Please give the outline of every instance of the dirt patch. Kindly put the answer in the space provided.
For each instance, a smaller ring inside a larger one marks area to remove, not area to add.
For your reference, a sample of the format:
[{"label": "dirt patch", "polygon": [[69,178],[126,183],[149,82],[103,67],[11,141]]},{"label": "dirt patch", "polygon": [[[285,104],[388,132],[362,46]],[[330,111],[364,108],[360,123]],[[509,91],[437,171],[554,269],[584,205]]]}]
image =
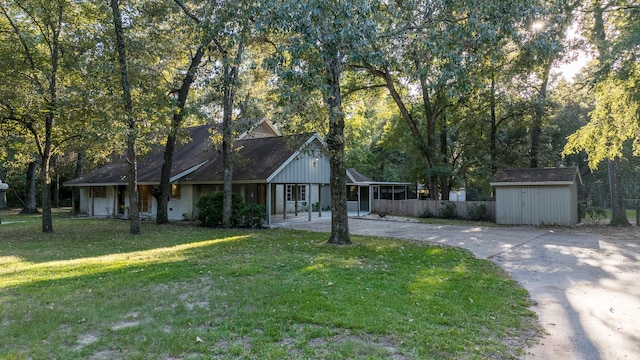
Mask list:
[{"label": "dirt patch", "polygon": [[139,325],[141,323],[138,321],[124,321],[115,324],[111,326],[111,330],[115,331],[120,330],[125,328],[129,328],[134,327]]},{"label": "dirt patch", "polygon": [[91,332],[79,335],[77,341],[77,345],[72,349],[77,351],[98,341],[100,337],[98,333],[92,332]]},{"label": "dirt patch", "polygon": [[115,350],[105,350],[103,351],[97,352],[93,354],[90,358],[92,360],[106,360],[117,359],[121,359],[125,358],[125,353]]}]

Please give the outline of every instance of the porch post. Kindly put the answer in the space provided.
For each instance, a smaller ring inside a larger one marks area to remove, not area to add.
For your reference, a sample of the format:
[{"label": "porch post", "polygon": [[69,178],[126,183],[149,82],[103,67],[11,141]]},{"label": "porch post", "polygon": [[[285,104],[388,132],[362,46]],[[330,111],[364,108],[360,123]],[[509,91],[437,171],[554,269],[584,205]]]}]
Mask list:
[{"label": "porch post", "polygon": [[318,205],[319,217],[322,217],[322,195],[322,190],[321,192],[322,186],[324,184],[318,184]]},{"label": "porch post", "polygon": [[268,183],[266,185],[266,199],[267,219],[267,225],[271,225],[271,185],[272,184]]},{"label": "porch post", "polygon": [[287,205],[287,184],[283,184],[283,219],[286,219]]},{"label": "porch post", "polygon": [[361,192],[361,188],[358,184],[357,189],[357,215],[359,218],[360,214],[360,205],[361,195],[360,190]]},{"label": "porch post", "polygon": [[312,219],[311,215],[312,213],[311,193],[312,184],[310,183],[308,184],[309,188],[307,192],[306,191],[307,196],[308,212],[308,221],[311,221]]}]

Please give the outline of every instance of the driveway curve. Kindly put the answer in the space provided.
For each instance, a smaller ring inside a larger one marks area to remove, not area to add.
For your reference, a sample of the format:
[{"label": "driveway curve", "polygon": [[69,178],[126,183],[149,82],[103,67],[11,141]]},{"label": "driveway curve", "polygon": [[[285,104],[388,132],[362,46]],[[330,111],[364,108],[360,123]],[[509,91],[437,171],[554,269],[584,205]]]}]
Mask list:
[{"label": "driveway curve", "polygon": [[[547,333],[539,342],[528,349],[524,359],[603,360],[640,359],[640,230],[593,227],[568,228],[526,227],[476,227],[424,224],[398,219],[382,221],[370,218],[349,218],[349,227],[351,234],[399,238],[430,242],[468,249],[478,258],[490,260],[505,270],[529,292],[534,305],[532,309],[538,314],[540,323]],[[330,217],[322,217],[307,221],[306,217],[274,221],[276,227],[325,232],[330,232]]]}]

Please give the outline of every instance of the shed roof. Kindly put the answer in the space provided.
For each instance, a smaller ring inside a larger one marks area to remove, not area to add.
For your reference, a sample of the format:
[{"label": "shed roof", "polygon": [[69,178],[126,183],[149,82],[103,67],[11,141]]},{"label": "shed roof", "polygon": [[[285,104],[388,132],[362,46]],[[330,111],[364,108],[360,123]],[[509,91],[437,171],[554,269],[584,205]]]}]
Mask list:
[{"label": "shed roof", "polygon": [[[234,181],[250,181],[265,180],[306,143],[316,135],[309,133],[296,135],[255,138],[248,138],[234,141],[234,160],[233,175]],[[223,181],[223,165],[221,151],[217,149],[210,136],[210,125],[187,128],[189,140],[176,146],[171,175],[171,182],[215,183]],[[96,170],[65,183],[66,186],[96,186],[126,184],[127,180],[128,165],[125,158],[122,157]],[[138,184],[159,184],[164,154],[164,146],[158,146],[155,150],[144,156],[138,158]]]},{"label": "shed roof", "polygon": [[535,185],[570,185],[577,181],[579,184],[583,184],[577,167],[550,167],[547,168],[513,169],[497,170],[491,180],[491,186]]}]

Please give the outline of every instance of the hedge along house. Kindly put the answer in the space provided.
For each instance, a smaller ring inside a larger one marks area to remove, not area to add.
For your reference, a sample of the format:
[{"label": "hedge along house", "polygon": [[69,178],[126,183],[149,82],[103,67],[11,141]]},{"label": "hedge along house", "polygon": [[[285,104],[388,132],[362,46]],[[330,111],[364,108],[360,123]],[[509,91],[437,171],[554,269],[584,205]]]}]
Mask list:
[{"label": "hedge along house", "polygon": [[495,187],[496,207],[496,224],[553,225],[560,225],[569,226],[574,225],[580,221],[578,199],[578,186],[583,184],[577,167],[565,167],[563,168],[538,168],[530,169],[498,170],[494,175],[490,184]]},{"label": "hedge along house", "polygon": [[[323,204],[330,173],[326,145],[318,134],[311,133],[283,136],[267,121],[262,121],[251,130],[239,135],[234,142],[233,192],[241,195],[246,204],[266,205],[268,215],[267,222],[271,223],[271,217],[278,212],[284,214],[299,205],[317,203],[320,208],[329,204]],[[170,181],[171,185],[168,217],[172,221],[196,219],[198,214],[197,201],[202,194],[223,190],[223,166],[222,155],[211,138],[211,134],[217,132],[216,127],[206,125],[186,129],[187,135],[184,142],[176,147]],[[128,206],[127,177],[128,166],[125,159],[119,159],[91,172],[65,183],[65,186],[80,187],[80,212],[95,217],[125,217]],[[154,196],[158,190],[164,150],[162,145],[155,150],[138,159],[139,210],[143,218],[155,218],[157,211],[157,202]]]}]

